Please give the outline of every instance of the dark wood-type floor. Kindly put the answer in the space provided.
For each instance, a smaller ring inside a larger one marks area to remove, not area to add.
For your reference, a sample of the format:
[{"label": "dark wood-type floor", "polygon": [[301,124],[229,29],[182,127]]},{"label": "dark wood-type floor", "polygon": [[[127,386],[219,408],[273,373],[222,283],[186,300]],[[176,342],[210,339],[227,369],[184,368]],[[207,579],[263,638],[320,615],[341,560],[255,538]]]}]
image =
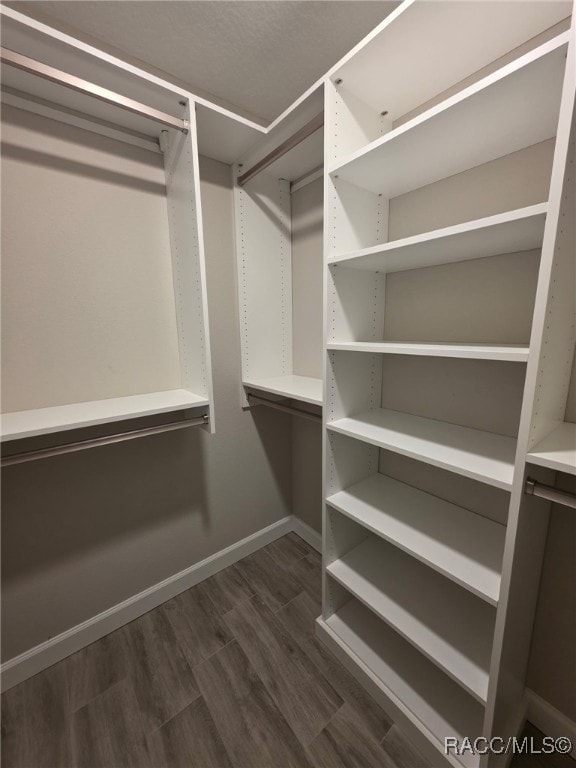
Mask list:
[{"label": "dark wood-type floor", "polygon": [[2,695],[2,766],[8,768],[272,768],[430,768],[396,726],[314,636],[314,621],[320,610],[321,556],[291,533]]}]

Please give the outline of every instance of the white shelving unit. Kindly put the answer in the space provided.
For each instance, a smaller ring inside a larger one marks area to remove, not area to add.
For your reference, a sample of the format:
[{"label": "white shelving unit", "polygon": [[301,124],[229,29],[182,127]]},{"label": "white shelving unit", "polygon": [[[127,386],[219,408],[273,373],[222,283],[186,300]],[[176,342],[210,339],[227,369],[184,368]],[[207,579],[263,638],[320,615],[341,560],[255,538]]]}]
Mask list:
[{"label": "white shelving unit", "polygon": [[445,422],[384,409],[376,409],[350,417],[341,418],[327,423],[328,430],[352,437],[383,449],[389,450],[457,473],[461,475],[505,489],[510,489],[513,478],[516,441],[509,437],[467,428]]},{"label": "white shelving unit", "polygon": [[534,446],[527,454],[527,461],[532,464],[571,474],[576,474],[576,424],[567,422],[562,424]]},{"label": "white shelving unit", "polygon": [[[368,537],[365,541],[329,565],[326,570],[328,574],[420,651],[481,702],[486,702],[490,657],[495,615],[494,609],[485,603],[475,604],[477,599],[411,557],[373,537]],[[466,622],[454,621],[454,615],[467,617]]]},{"label": "white shelving unit", "polygon": [[547,207],[546,202],[473,221],[372,247],[333,258],[331,263],[355,269],[386,273],[426,267],[472,259],[484,258],[515,251],[529,251],[541,248],[542,244]]},{"label": "white shelving unit", "polygon": [[262,379],[244,380],[243,385],[248,389],[259,390],[263,392],[267,392],[284,397],[315,405],[322,405],[323,394],[322,391],[322,380],[309,377],[290,375],[274,378]]},{"label": "white shelving unit", "polygon": [[[195,102],[191,94],[137,68],[10,9],[2,8],[2,45],[16,53],[64,73],[62,80],[48,80],[30,71],[2,64],[3,103],[39,117],[39,121],[51,120],[81,129],[84,143],[89,147],[95,133],[116,141],[115,147],[128,146],[127,153],[137,148],[157,162],[157,156],[162,157],[164,169],[167,229],[169,235],[168,264],[163,268],[172,275],[173,293],[167,315],[171,315],[179,366],[179,384],[172,389],[145,392],[145,380],[139,391],[110,382],[108,389],[125,389],[121,396],[94,400],[93,387],[84,401],[7,412],[2,414],[3,440],[12,440],[173,411],[191,410],[209,417],[209,429],[214,430],[213,399],[199,178]],[[71,304],[86,303],[88,310],[99,301],[94,284],[84,287],[78,263],[71,263],[68,270],[79,273],[74,295],[68,296]],[[67,78],[76,77],[120,96],[120,103],[110,103],[66,86]],[[122,234],[127,249],[134,240],[138,244],[139,231],[131,230],[128,216]],[[82,364],[72,363],[72,370],[61,370],[61,377],[78,378]],[[139,312],[144,319],[150,310],[143,298],[140,306],[130,306],[129,312]],[[8,240],[4,245],[5,264],[19,245]],[[122,329],[124,302],[119,300],[112,309],[118,314],[118,328]],[[146,110],[126,109],[122,102],[127,99],[139,102]],[[87,241],[85,251],[100,259],[97,244]],[[133,338],[133,344],[146,349],[146,339]],[[134,278],[125,271],[127,293]],[[169,124],[158,118],[158,111],[169,116]],[[150,265],[143,258],[142,271],[150,270]],[[42,321],[49,326],[54,319],[48,315]],[[22,354],[27,354],[30,339],[22,347]],[[48,246],[52,239],[49,233],[45,239]],[[102,367],[114,367],[103,360]],[[113,305],[103,302],[108,311]]]},{"label": "white shelving unit", "polygon": [[497,605],[500,585],[500,569],[503,555],[505,529],[502,525],[398,481],[378,473],[327,498],[329,506],[419,560],[492,605]]},{"label": "white shelving unit", "polygon": [[467,359],[492,360],[515,362],[527,362],[529,351],[528,346],[503,345],[499,346],[487,344],[443,344],[421,343],[375,342],[332,342],[327,345],[328,350],[335,351],[370,352],[368,353],[443,357]]},{"label": "white shelving unit", "polygon": [[[571,4],[404,3],[332,71],[326,83],[325,204],[325,483],[323,612],[316,625],[319,635],[433,761],[490,768],[504,763],[497,755],[444,755],[445,736],[516,736],[523,720],[523,683],[547,524],[546,503],[523,495],[526,453],[530,462],[553,469],[572,459],[573,425],[562,423],[574,346],[574,321],[566,315],[566,293],[574,289],[574,249],[570,213],[568,136],[573,115],[575,55]],[[562,407],[544,407],[534,396],[537,384],[563,390]],[[563,333],[542,341],[554,301]],[[497,493],[508,513],[496,523],[492,508]]]},{"label": "white shelving unit", "polygon": [[[305,375],[295,367],[295,335],[293,331],[292,232],[291,197],[293,188],[299,188],[310,178],[317,178],[323,163],[323,130],[319,129],[284,155],[242,185],[237,182],[234,189],[236,237],[236,252],[241,333],[242,371],[242,406],[248,406],[247,393],[267,393],[293,401],[321,406],[323,401],[322,379]],[[233,167],[236,180],[288,139],[322,111],[322,89],[320,86],[298,105],[262,140]]]},{"label": "white shelving unit", "polygon": [[170,390],[165,392],[161,392],[95,401],[3,414],[1,419],[2,439],[7,440],[29,437],[109,423],[150,415],[209,406],[209,400],[184,390]]}]

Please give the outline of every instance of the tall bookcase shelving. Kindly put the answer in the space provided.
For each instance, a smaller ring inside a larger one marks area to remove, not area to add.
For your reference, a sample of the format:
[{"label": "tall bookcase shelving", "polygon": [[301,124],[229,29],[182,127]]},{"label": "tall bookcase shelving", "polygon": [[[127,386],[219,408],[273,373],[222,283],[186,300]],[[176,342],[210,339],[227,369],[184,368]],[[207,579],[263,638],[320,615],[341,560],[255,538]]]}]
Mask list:
[{"label": "tall bookcase shelving", "polygon": [[[327,77],[325,100],[325,370],[324,447],[325,481],[323,609],[317,633],[392,715],[412,731],[416,744],[436,760],[467,766],[494,766],[506,758],[495,754],[444,754],[444,737],[515,736],[522,721],[524,677],[547,522],[547,505],[523,496],[526,450],[532,463],[557,469],[558,460],[543,460],[546,442],[573,429],[562,421],[574,346],[573,294],[574,252],[573,229],[565,221],[573,207],[573,159],[568,148],[574,101],[575,45],[571,3],[430,3],[404,2]],[[550,334],[550,304],[557,308],[553,343]],[[542,407],[545,386],[551,405]]]},{"label": "tall bookcase shelving", "polygon": [[[235,185],[234,189],[235,209],[237,280],[240,321],[240,338],[242,358],[242,405],[249,405],[247,393],[261,394],[266,399],[283,399],[307,406],[322,406],[322,378],[305,374],[295,366],[293,323],[292,238],[291,192],[322,174],[323,156],[323,132],[321,126],[305,139],[243,184],[242,176],[321,114],[323,108],[322,91],[320,86],[292,110],[234,166]],[[315,299],[319,306],[321,299],[319,295]]]},{"label": "tall bookcase shelving", "polygon": [[[3,78],[2,104],[34,116],[38,131],[47,130],[56,135],[55,125],[70,125],[77,143],[88,148],[86,164],[68,163],[86,182],[87,194],[96,197],[102,190],[89,189],[89,179],[114,180],[119,187],[146,188],[146,181],[137,177],[99,168],[97,152],[121,155],[137,148],[141,167],[159,162],[164,176],[158,184],[149,183],[148,192],[166,200],[158,205],[167,233],[166,262],[161,264],[162,276],[171,274],[172,291],[168,290],[166,315],[173,330],[178,386],[156,392],[145,377],[131,376],[132,385],[124,384],[117,368],[135,361],[141,369],[157,349],[142,330],[149,308],[145,296],[134,300],[133,286],[137,280],[122,261],[122,256],[136,251],[147,222],[135,219],[127,204],[121,244],[113,244],[120,254],[102,294],[97,293],[104,281],[92,281],[82,272],[84,260],[91,262],[87,274],[99,263],[103,271],[111,260],[103,245],[78,229],[68,271],[77,275],[73,293],[64,297],[65,307],[54,301],[47,311],[46,295],[53,279],[56,296],[62,296],[57,278],[49,274],[37,297],[30,287],[17,309],[28,312],[30,303],[39,298],[46,313],[42,319],[42,328],[55,326],[75,306],[85,307],[77,322],[84,322],[87,315],[95,317],[82,345],[97,344],[96,363],[105,394],[84,373],[82,360],[58,353],[65,346],[55,333],[49,347],[55,351],[52,366],[62,359],[67,363],[58,370],[62,381],[86,381],[78,401],[44,402],[42,371],[36,383],[26,382],[26,391],[36,390],[33,399],[43,403],[22,409],[9,408],[2,415],[2,439],[11,441],[168,412],[186,412],[203,418],[213,432],[214,419],[195,106],[192,94],[16,11],[2,7]],[[128,340],[120,363],[109,359],[101,335],[122,335],[124,321],[135,325],[133,337]],[[27,233],[11,228],[4,243],[4,263],[10,275],[17,273],[19,250]],[[21,365],[36,370],[33,351],[38,339],[26,337],[18,349],[12,343],[7,350],[7,369],[16,356]],[[68,249],[60,244],[51,223],[47,225],[40,257],[60,262]],[[143,275],[156,267],[156,259],[145,252],[136,267]],[[160,241],[156,218],[149,231],[150,242]],[[39,166],[59,163],[47,153]],[[20,155],[36,151],[38,146],[22,146]],[[18,328],[18,319],[11,309],[9,321]],[[103,214],[95,203],[94,219]],[[140,328],[134,322],[134,314],[141,318]],[[33,362],[20,361],[27,354]],[[61,162],[65,173],[72,171]],[[36,228],[43,226],[40,216]]]}]

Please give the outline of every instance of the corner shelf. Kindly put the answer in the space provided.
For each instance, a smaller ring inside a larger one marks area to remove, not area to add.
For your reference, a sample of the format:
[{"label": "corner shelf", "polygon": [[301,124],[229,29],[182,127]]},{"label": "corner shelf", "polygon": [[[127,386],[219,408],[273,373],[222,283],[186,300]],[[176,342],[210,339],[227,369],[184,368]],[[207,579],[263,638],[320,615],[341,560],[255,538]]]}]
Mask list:
[{"label": "corner shelf", "polygon": [[470,359],[506,361],[524,363],[528,361],[529,347],[509,344],[503,345],[479,344],[448,344],[426,343],[392,342],[329,342],[326,347],[330,351],[351,351],[384,354],[428,356]]},{"label": "corner shelf", "polygon": [[327,424],[328,429],[363,441],[384,449],[392,451],[508,491],[512,488],[516,442],[513,438],[386,409],[377,409],[357,415],[339,419]]},{"label": "corner shelf", "polygon": [[495,607],[499,597],[501,570],[504,547],[505,527],[479,515],[384,475],[378,473],[326,498],[331,507],[402,550]]},{"label": "corner shelf", "polygon": [[[372,688],[381,693],[384,700],[391,702],[422,731],[422,727],[438,749],[443,750],[443,736],[461,737],[481,733],[484,708],[451,679],[359,602],[353,598],[328,618],[318,620],[317,630],[345,665],[356,674],[360,674]],[[479,758],[465,755],[461,760],[465,765],[474,768],[479,765]]]},{"label": "corner shelf", "polygon": [[[329,173],[360,187],[391,198],[556,136],[566,51],[570,33],[562,34],[390,132],[329,169]],[[534,111],[534,103],[540,106]]]},{"label": "corner shelf", "polygon": [[286,376],[247,380],[243,380],[242,385],[247,388],[254,389],[316,405],[322,406],[323,400],[323,394],[322,390],[323,386],[322,379],[293,375]]},{"label": "corner shelf", "polygon": [[527,462],[569,474],[576,475],[576,423],[564,422],[537,444],[527,454]]},{"label": "corner shelf", "polygon": [[370,535],[366,540],[342,557],[326,566],[327,573],[458,683],[481,703],[486,703],[491,649],[495,615],[493,608],[398,549]]},{"label": "corner shelf", "polygon": [[341,255],[329,261],[330,265],[337,265],[346,268],[387,273],[415,269],[443,264],[541,248],[548,204],[542,203],[428,232]]},{"label": "corner shelf", "polygon": [[210,404],[210,400],[183,389],[178,389],[130,396],[15,412],[4,413],[1,417],[2,433],[2,441],[36,436],[158,414],[162,413],[206,406]]}]

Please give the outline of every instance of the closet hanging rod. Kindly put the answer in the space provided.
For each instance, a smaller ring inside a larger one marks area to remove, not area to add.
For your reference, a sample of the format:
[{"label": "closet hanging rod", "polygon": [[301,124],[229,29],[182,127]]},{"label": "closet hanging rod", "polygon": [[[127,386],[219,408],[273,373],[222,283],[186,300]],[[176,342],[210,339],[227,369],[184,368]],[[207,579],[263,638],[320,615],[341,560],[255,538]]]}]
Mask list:
[{"label": "closet hanging rod", "polygon": [[2,47],[0,51],[0,61],[13,67],[84,94],[138,115],[145,117],[166,126],[177,129],[183,133],[188,133],[189,127],[188,121],[171,115],[85,80],[72,75],[16,52]]},{"label": "closet hanging rod", "polygon": [[248,170],[242,174],[237,179],[239,186],[243,186],[258,174],[318,130],[324,125],[324,113],[322,111],[296,132]]},{"label": "closet hanging rod", "polygon": [[532,495],[576,509],[576,495],[538,482],[531,478],[527,478],[525,484],[525,494]]},{"label": "closet hanging rod", "polygon": [[209,415],[198,417],[125,432],[117,433],[97,438],[93,438],[35,451],[25,452],[1,458],[1,467],[33,461],[88,449],[122,442],[134,439],[186,428],[199,425],[209,424]]},{"label": "closet hanging rod", "polygon": [[322,418],[321,415],[313,413],[277,402],[256,396],[248,392],[247,397],[250,403],[253,401],[255,405],[262,405],[270,407],[292,415],[294,415],[316,422],[320,422]]}]

